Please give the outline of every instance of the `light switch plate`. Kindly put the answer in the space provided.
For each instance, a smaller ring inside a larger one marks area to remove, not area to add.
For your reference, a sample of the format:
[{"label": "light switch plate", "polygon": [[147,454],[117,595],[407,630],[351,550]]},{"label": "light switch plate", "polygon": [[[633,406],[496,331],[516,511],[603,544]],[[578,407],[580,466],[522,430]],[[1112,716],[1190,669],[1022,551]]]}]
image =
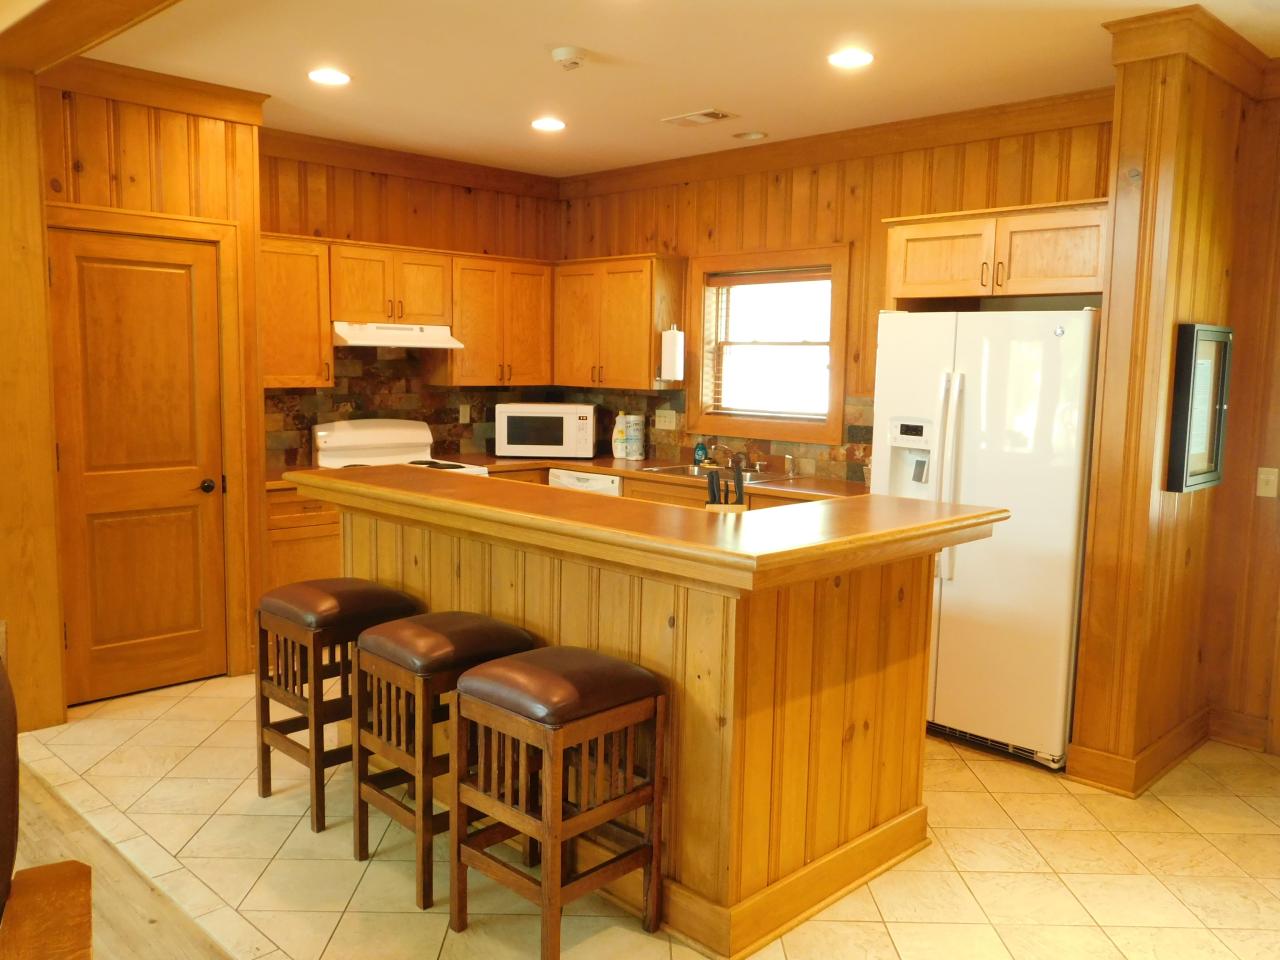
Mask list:
[{"label": "light switch plate", "polygon": [[1274,498],[1278,497],[1278,487],[1280,487],[1280,469],[1276,468],[1259,467],[1257,475],[1256,495],[1260,497]]},{"label": "light switch plate", "polygon": [[677,427],[677,416],[676,411],[669,409],[658,409],[655,414],[655,428],[661,430],[675,430]]},{"label": "light switch plate", "polygon": [[470,404],[464,404],[459,404],[459,418],[458,422],[461,424],[469,424],[471,421],[471,409]]}]

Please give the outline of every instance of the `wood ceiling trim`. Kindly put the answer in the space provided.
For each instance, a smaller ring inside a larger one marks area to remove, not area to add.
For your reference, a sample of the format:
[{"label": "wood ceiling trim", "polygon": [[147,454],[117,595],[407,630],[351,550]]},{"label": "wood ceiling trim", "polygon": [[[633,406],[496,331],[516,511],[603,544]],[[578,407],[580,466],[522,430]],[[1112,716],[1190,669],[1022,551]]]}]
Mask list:
[{"label": "wood ceiling trim", "polygon": [[174,4],[177,0],[48,0],[0,33],[0,66],[35,72],[47,69],[112,37]]}]

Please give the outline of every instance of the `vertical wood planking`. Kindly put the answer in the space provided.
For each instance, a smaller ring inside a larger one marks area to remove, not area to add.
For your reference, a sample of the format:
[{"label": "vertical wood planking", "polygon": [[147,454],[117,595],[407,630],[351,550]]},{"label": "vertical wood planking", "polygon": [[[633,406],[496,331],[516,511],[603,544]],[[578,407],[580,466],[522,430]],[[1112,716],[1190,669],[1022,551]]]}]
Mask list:
[{"label": "vertical wood planking", "polygon": [[806,809],[809,781],[814,643],[814,617],[815,583],[809,582],[788,586],[783,592],[784,608],[780,612],[774,713],[779,719],[774,738],[774,778],[772,806],[770,881],[793,872],[805,863],[806,841],[806,821],[794,812]]}]

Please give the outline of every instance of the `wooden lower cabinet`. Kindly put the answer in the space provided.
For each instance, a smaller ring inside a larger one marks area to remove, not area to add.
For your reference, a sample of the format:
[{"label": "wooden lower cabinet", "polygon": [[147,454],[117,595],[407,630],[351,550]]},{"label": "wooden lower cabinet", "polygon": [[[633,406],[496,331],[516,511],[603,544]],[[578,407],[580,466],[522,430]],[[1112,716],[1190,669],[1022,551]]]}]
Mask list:
[{"label": "wooden lower cabinet", "polygon": [[627,478],[622,481],[622,493],[624,497],[674,505],[699,508],[705,507],[707,500],[706,488],[660,481]]},{"label": "wooden lower cabinet", "polygon": [[781,506],[793,505],[803,501],[796,499],[760,494],[750,493],[746,496],[748,508],[752,510]]},{"label": "wooden lower cabinet", "polygon": [[294,489],[268,491],[268,559],[264,591],[295,581],[340,576],[342,567],[341,526],[337,511],[330,505],[317,500],[300,497]]}]

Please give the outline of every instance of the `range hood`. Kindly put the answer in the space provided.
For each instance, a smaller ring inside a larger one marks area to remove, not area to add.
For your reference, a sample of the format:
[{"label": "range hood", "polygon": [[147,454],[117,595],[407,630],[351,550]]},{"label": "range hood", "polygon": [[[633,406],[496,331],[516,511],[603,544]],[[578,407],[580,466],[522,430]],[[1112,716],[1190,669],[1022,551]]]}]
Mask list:
[{"label": "range hood", "polygon": [[464,345],[452,336],[450,327],[443,325],[419,325],[384,323],[358,323],[335,321],[333,325],[334,345],[359,346],[375,346],[438,349],[461,349]]}]

